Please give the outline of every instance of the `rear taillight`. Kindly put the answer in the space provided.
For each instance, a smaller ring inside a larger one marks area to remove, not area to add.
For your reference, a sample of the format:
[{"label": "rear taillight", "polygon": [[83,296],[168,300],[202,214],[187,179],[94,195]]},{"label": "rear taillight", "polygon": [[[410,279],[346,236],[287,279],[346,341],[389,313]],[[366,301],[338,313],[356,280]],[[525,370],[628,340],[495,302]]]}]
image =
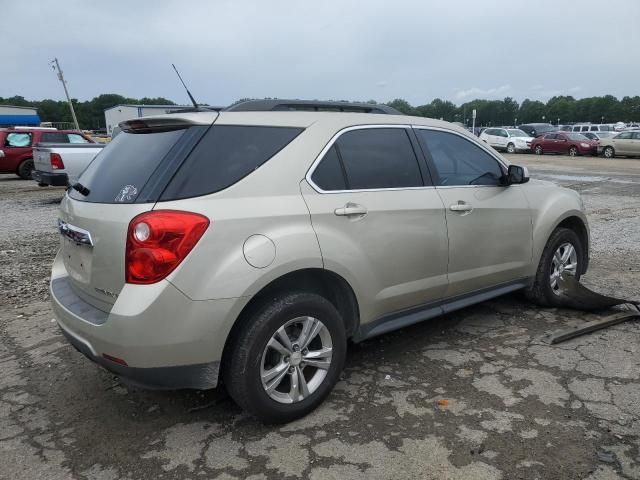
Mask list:
[{"label": "rear taillight", "polygon": [[50,156],[50,163],[53,170],[57,170],[64,169],[65,167],[61,157],[58,153],[51,153]]},{"label": "rear taillight", "polygon": [[180,264],[200,239],[210,224],[209,219],[201,215],[189,212],[165,210],[158,210],[141,214],[132,219],[128,228],[126,248],[126,282],[134,284],[151,284],[162,280]]}]

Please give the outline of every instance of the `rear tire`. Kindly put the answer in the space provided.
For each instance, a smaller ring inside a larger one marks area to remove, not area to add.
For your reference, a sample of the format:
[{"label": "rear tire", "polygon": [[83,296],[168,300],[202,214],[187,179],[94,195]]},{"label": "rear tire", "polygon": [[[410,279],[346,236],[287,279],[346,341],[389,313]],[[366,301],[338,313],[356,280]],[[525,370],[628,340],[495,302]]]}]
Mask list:
[{"label": "rear tire", "polygon": [[32,158],[28,158],[23,161],[19,166],[17,172],[18,176],[25,180],[32,180],[32,173],[34,169],[34,163]]},{"label": "rear tire", "polygon": [[507,152],[511,154],[515,153],[516,152],[515,145],[513,143],[509,143],[507,146]]},{"label": "rear tire", "polygon": [[534,151],[536,155],[541,155],[543,154],[543,150],[541,146],[542,145],[536,145]]},{"label": "rear tire", "polygon": [[608,146],[604,148],[603,152],[603,156],[610,159],[615,157],[615,152],[613,148],[614,147]]},{"label": "rear tire", "polygon": [[[571,268],[559,268],[556,255],[562,256],[566,254],[570,263],[572,258],[575,263],[575,276],[578,281],[582,273],[584,255],[582,243],[576,232],[570,229],[561,227],[556,229],[551,235],[542,253],[533,285],[525,291],[527,298],[537,305],[545,307],[561,307],[563,304],[557,283],[557,277],[563,270],[572,271]],[[567,246],[573,247],[574,256]]]},{"label": "rear tire", "polygon": [[[223,367],[223,379],[228,392],[237,404],[266,423],[285,423],[307,415],[322,403],[338,381],[346,356],[346,335],[343,320],[333,304],[320,295],[304,292],[282,294],[258,306],[243,322],[242,327],[225,356]],[[319,331],[307,343],[303,341],[305,322],[312,320],[320,321]],[[319,351],[327,352],[329,348],[330,356],[315,356]],[[318,368],[313,364],[323,364]]]}]

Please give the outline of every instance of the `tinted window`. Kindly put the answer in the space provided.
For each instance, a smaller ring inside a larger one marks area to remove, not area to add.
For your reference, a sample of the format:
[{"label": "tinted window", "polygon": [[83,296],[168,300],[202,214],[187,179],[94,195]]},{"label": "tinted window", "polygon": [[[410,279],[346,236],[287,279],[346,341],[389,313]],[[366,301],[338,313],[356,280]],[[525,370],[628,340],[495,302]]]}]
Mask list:
[{"label": "tinted window", "polygon": [[91,163],[79,178],[79,183],[88,188],[90,192],[86,197],[73,189],[69,189],[69,195],[76,200],[101,203],[134,203],[140,192],[162,160],[183,135],[186,129],[170,131],[155,133],[122,133],[109,143]]},{"label": "tinted window", "polygon": [[589,126],[583,126],[582,129],[582,131],[587,131],[589,130]]},{"label": "tinted window", "polygon": [[632,132],[624,132],[622,133],[621,133],[614,138],[618,139],[630,139],[632,136]]},{"label": "tinted window", "polygon": [[68,133],[70,134],[67,134],[69,141],[69,143],[77,144],[80,143],[80,144],[84,143],[88,143],[90,142],[81,135],[72,133]]},{"label": "tinted window", "polygon": [[31,133],[19,133],[11,132],[13,133],[8,133],[5,142],[5,146],[12,147],[25,147],[31,145]]},{"label": "tinted window", "polygon": [[302,132],[302,128],[253,126],[233,126],[217,125],[210,128],[206,134],[187,158],[161,196],[161,200],[168,200],[192,197],[213,193],[227,188],[251,173],[266,162],[287,145]]},{"label": "tinted window", "polygon": [[334,145],[325,155],[316,168],[312,176],[313,182],[322,189],[327,191],[336,190],[343,190],[347,189],[346,181],[337,151]]},{"label": "tinted window", "polygon": [[558,137],[558,135],[556,134],[548,134],[544,136],[544,139],[549,140],[557,139]]},{"label": "tinted window", "polygon": [[416,132],[425,150],[429,153],[439,177],[440,185],[450,186],[455,185],[498,185],[504,173],[497,160],[484,150],[470,141],[456,134],[433,130],[416,129]]},{"label": "tinted window", "polygon": [[349,189],[401,188],[422,186],[423,184],[418,162],[406,131],[401,128],[374,128],[349,131],[340,136],[336,144],[346,172]]},{"label": "tinted window", "polygon": [[504,130],[498,130],[498,135],[502,137],[508,137],[508,135],[506,131]]},{"label": "tinted window", "polygon": [[69,143],[69,138],[66,133],[58,132],[43,132],[40,138],[40,142],[45,143]]},{"label": "tinted window", "polygon": [[636,139],[640,140],[640,132],[633,132],[632,138],[635,139]]}]

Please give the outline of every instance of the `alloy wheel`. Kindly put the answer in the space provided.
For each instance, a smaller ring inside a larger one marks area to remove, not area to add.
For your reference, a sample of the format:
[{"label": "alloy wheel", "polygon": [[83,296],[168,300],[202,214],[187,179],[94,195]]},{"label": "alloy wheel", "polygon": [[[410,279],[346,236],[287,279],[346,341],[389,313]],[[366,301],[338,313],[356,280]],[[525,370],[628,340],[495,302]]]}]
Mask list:
[{"label": "alloy wheel", "polygon": [[306,316],[292,319],[279,328],[272,336],[268,342],[262,354],[260,374],[263,388],[270,398],[280,403],[295,403],[303,400],[315,392],[323,382],[331,365],[332,355],[332,341],[330,332],[321,321],[313,317]]},{"label": "alloy wheel", "polygon": [[571,243],[567,242],[560,245],[553,256],[551,265],[550,284],[552,291],[555,295],[560,295],[559,277],[565,272],[575,276],[577,272],[577,254],[574,247]]}]

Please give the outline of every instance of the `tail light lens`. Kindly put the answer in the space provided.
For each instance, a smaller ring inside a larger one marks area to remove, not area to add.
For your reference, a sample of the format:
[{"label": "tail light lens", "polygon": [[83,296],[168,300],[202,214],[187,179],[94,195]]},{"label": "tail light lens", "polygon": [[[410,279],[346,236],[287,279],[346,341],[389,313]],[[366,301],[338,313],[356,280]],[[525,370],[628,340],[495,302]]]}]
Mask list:
[{"label": "tail light lens", "polygon": [[141,214],[132,219],[128,228],[126,248],[126,282],[134,284],[150,284],[155,283],[163,279],[179,265],[198,242],[210,224],[209,219],[201,215],[189,212],[165,210],[158,210]]},{"label": "tail light lens", "polygon": [[53,170],[55,170],[64,169],[65,167],[61,157],[58,153],[51,153],[50,156],[50,163]]}]

